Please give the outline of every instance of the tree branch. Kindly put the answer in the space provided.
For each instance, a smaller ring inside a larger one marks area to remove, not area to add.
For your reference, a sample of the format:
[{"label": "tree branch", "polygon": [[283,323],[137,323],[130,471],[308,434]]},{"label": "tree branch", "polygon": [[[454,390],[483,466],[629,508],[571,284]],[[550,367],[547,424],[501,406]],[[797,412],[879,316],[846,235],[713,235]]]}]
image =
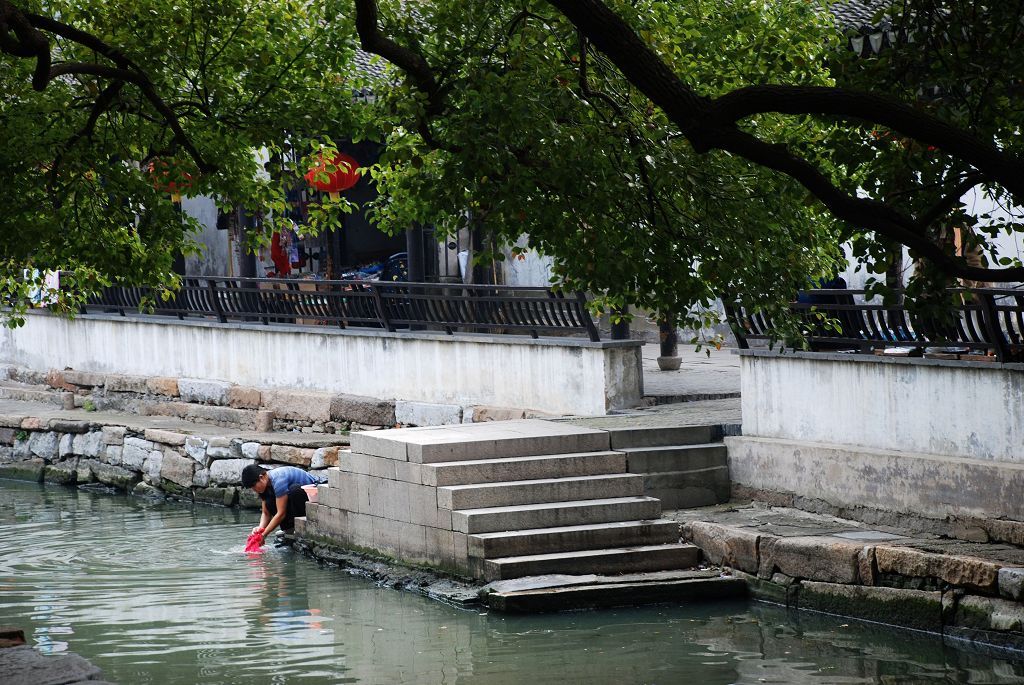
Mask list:
[{"label": "tree branch", "polygon": [[[789,176],[801,184],[826,206],[833,215],[854,225],[900,242],[927,258],[948,274],[973,280],[1012,281],[1024,279],[1024,268],[990,269],[970,266],[963,258],[949,255],[923,235],[917,222],[886,203],[851,195],[837,187],[817,168],[782,145],[769,144],[739,129],[734,118],[715,116],[715,101],[700,95],[687,86],[623,19],[599,0],[547,0],[560,11],[601,51],[614,63],[627,79],[664,111],[699,153],[719,149]],[[968,158],[987,176],[1009,182],[1007,189],[1023,188],[1024,166],[1020,161],[989,146],[986,152],[971,151]],[[943,123],[939,126],[925,126],[929,137],[939,137],[948,151],[959,150],[972,137]],[[835,106],[829,114],[874,121],[873,114],[859,107],[855,109]],[[788,106],[775,99],[773,111],[787,113],[808,113],[806,90],[804,107]],[[902,111],[890,110],[886,117],[905,129],[911,120]],[[732,109],[738,114],[748,111],[737,106]],[[903,130],[904,134],[914,137],[913,130]],[[1011,169],[1017,178],[1006,179]],[[930,125],[931,119],[917,121]]]}]

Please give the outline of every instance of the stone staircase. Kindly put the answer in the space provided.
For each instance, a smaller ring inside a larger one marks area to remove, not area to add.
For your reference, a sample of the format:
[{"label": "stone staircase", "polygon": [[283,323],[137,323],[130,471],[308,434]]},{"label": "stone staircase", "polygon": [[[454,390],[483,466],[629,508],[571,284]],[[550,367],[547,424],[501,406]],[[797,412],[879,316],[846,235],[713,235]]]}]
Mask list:
[{"label": "stone staircase", "polygon": [[307,520],[296,525],[299,536],[372,550],[411,563],[429,563],[486,581],[498,581],[528,576],[639,573],[689,569],[701,562],[699,548],[679,542],[679,524],[661,517],[663,503],[653,492],[672,498],[672,505],[700,506],[729,497],[723,446],[706,444],[714,437],[711,427],[594,429],[561,422],[528,420],[431,428],[418,428],[351,434],[352,453],[342,455],[316,505],[308,506]]}]

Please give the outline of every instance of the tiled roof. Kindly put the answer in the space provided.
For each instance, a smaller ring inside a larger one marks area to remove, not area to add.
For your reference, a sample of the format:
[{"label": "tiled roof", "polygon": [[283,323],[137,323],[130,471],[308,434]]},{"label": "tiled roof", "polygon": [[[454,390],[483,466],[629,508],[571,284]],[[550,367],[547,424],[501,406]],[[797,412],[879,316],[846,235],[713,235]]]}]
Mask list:
[{"label": "tiled roof", "polygon": [[892,5],[892,0],[842,0],[831,5],[830,9],[840,27],[848,31],[870,32],[871,29],[878,30],[882,22],[874,20],[879,10]]}]

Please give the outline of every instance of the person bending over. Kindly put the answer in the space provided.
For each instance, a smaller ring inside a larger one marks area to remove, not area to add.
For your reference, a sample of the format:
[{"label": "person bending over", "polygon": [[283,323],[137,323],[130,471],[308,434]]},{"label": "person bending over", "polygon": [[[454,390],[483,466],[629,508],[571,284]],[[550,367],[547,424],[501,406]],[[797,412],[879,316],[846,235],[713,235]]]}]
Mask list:
[{"label": "person bending over", "polygon": [[286,466],[268,470],[252,463],[243,469],[241,476],[242,485],[253,490],[260,497],[262,513],[259,525],[252,530],[253,534],[259,532],[264,540],[277,526],[287,534],[293,531],[295,517],[304,517],[308,496],[301,486],[318,484],[320,480],[297,467]]}]

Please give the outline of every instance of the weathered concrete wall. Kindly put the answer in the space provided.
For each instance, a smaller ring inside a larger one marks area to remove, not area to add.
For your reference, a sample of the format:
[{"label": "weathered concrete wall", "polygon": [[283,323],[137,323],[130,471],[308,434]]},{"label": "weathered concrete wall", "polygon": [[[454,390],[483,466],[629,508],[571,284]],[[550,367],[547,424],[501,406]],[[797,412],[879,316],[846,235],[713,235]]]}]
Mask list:
[{"label": "weathered concrete wall", "polygon": [[1024,489],[1024,465],[917,453],[845,447],[830,444],[742,436],[725,438],[729,453],[729,472],[733,485],[755,490],[793,494],[848,508],[865,507],[938,518],[950,516],[989,519],[1007,518],[1024,522],[1024,500],[1019,495]]},{"label": "weathered concrete wall", "polygon": [[781,356],[776,352],[753,350],[742,353],[741,374],[743,432],[745,436],[816,442],[1024,464],[1024,365],[915,359],[792,353]]},{"label": "weathered concrete wall", "polygon": [[71,367],[83,371],[213,379],[262,388],[299,388],[383,398],[465,406],[478,405],[518,408],[550,413],[594,415],[639,404],[642,393],[639,341],[594,342],[567,338],[532,340],[524,337],[346,330],[164,320],[90,314],[70,322],[44,313],[32,313],[23,328],[1,333],[0,361],[40,369]]}]

